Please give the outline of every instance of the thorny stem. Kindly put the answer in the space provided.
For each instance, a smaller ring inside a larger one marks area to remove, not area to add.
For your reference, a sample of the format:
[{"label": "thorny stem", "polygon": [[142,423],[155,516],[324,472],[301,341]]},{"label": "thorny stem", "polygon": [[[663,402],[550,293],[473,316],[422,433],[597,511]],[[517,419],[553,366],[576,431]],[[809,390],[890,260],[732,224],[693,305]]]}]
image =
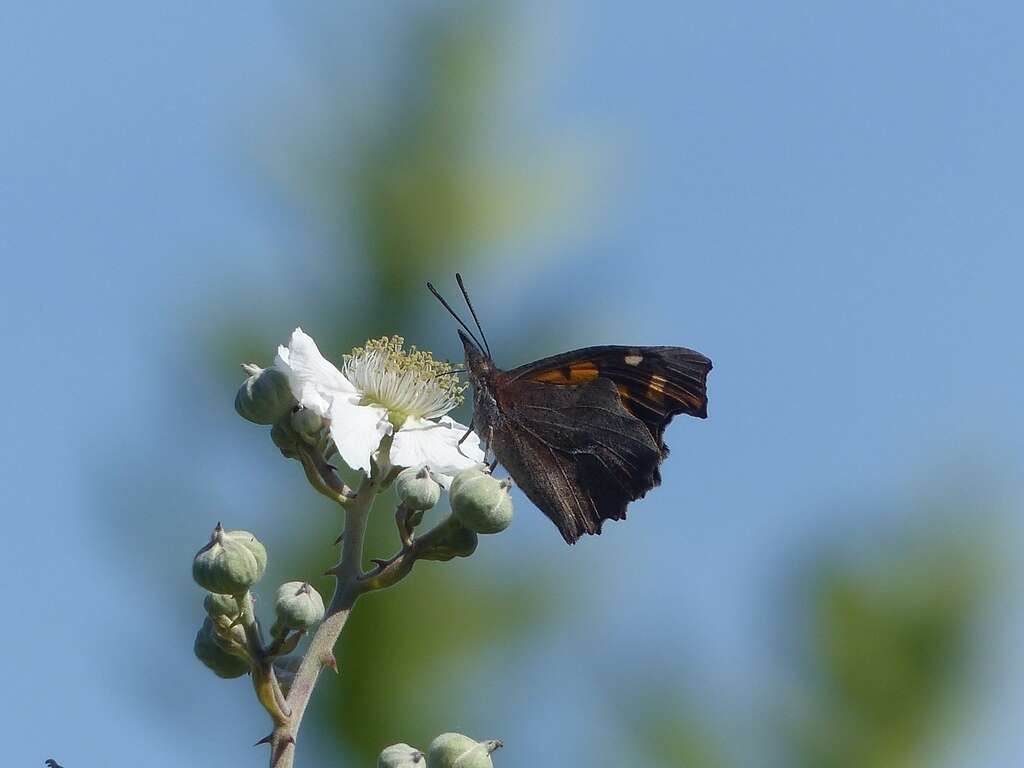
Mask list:
[{"label": "thorny stem", "polygon": [[323,621],[314,634],[290,688],[286,702],[289,712],[285,722],[276,723],[270,742],[271,747],[270,768],[293,768],[295,741],[305,711],[321,670],[326,665],[336,669],[333,650],[351,611],[362,590],[359,581],[362,569],[363,547],[369,514],[378,490],[378,482],[365,477],[357,493],[345,503],[345,532],[340,562],[330,571],[336,578],[335,591]]},{"label": "thorny stem", "polygon": [[274,731],[259,743],[269,743],[271,747],[270,768],[292,768],[298,731],[322,668],[327,666],[338,672],[333,650],[355,604],[362,594],[392,586],[409,574],[416,560],[436,546],[448,521],[443,522],[419,540],[411,540],[411,529],[399,528],[404,545],[400,552],[367,574],[362,571],[364,541],[368,520],[376,496],[393,478],[395,471],[388,459],[391,440],[384,438],[377,455],[384,457],[381,463],[374,461],[371,475],[364,476],[358,491],[353,492],[339,480],[331,468],[317,452],[300,447],[297,454],[312,486],[344,508],[345,520],[340,561],[327,572],[336,578],[335,590],[324,619],[313,635],[286,697],[282,695],[271,664],[276,646],[262,650],[259,629],[252,612],[251,597],[241,604],[251,655],[260,661],[253,666],[257,694],[274,721]]}]

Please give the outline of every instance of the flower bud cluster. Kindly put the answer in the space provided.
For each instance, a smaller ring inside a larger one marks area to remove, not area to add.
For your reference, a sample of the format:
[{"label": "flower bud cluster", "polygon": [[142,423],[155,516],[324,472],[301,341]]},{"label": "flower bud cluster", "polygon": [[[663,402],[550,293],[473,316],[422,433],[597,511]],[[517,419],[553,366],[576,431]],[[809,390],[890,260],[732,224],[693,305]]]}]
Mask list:
[{"label": "flower bud cluster", "polygon": [[446,733],[434,738],[426,753],[402,743],[389,746],[379,754],[377,768],[493,768],[492,753],[503,745],[500,740],[477,741],[460,733]]},{"label": "flower bud cluster", "polygon": [[[424,535],[418,542],[418,559],[444,561],[471,555],[477,548],[479,534],[492,534],[504,530],[511,523],[513,512],[510,494],[511,480],[498,480],[482,469],[474,467],[463,470],[455,477],[448,492],[452,514]],[[408,467],[399,472],[393,483],[399,502],[396,519],[403,545],[412,546],[412,532],[422,521],[425,512],[434,507],[440,499],[441,488],[427,467]]]},{"label": "flower bud cluster", "polygon": [[235,408],[237,413],[247,420],[259,425],[271,426],[271,439],[287,458],[297,458],[299,444],[317,446],[324,442],[327,430],[327,421],[316,412],[298,405],[286,374],[277,368],[263,369],[254,364],[247,364],[242,367],[250,374],[240,387],[235,398]]},{"label": "flower bud cluster", "polygon": [[253,599],[249,590],[261,579],[267,564],[266,548],[248,531],[228,531],[219,522],[208,542],[194,557],[192,571],[195,582],[207,592],[203,601],[206,618],[195,638],[194,651],[199,660],[221,677],[234,678],[256,669],[253,664],[275,658],[293,651],[302,634],[320,624],[325,614],[323,599],[313,587],[303,582],[288,582],[278,589],[275,604],[276,620],[272,630],[274,645],[264,648],[258,639],[260,634],[252,609]]}]

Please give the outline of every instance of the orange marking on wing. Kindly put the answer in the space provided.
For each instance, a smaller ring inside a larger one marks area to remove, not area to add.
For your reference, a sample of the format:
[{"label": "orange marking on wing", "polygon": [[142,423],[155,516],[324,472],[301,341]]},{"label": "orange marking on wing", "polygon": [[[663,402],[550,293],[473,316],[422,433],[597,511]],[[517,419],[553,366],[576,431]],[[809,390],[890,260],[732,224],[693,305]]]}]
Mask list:
[{"label": "orange marking on wing", "polygon": [[617,388],[623,406],[634,415],[638,415],[634,404],[650,408],[656,404],[656,400],[650,396],[650,392],[646,390],[639,392],[628,384],[618,383]]},{"label": "orange marking on wing", "polygon": [[533,377],[534,381],[545,383],[563,385],[572,385],[585,383],[594,379],[600,375],[597,365],[590,362],[578,362],[570,365],[541,372]]},{"label": "orange marking on wing", "polygon": [[663,401],[667,392],[666,388],[667,380],[660,375],[654,374],[648,383],[647,392],[647,397],[656,402]]},{"label": "orange marking on wing", "polygon": [[691,395],[675,385],[660,375],[653,374],[643,389],[638,388],[635,384],[618,383],[617,388],[621,399],[628,411],[633,412],[632,403],[636,403],[650,409],[658,411],[665,409],[667,404],[678,403],[694,408],[700,407],[699,398]]}]

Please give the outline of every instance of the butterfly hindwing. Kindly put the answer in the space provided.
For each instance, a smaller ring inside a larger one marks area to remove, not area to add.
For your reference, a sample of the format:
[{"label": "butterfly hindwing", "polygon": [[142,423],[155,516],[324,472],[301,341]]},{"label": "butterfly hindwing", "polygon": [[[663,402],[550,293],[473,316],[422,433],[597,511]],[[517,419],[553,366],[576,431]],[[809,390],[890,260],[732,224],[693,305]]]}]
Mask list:
[{"label": "butterfly hindwing", "polygon": [[493,447],[498,458],[516,480],[528,498],[556,524],[566,541],[573,544],[583,533],[598,534],[605,519],[624,519],[628,502],[641,497],[657,483],[662,451],[645,424],[625,408],[616,384],[609,378],[596,377],[570,386],[553,386],[549,383],[522,378],[502,387],[502,429],[495,431]]}]

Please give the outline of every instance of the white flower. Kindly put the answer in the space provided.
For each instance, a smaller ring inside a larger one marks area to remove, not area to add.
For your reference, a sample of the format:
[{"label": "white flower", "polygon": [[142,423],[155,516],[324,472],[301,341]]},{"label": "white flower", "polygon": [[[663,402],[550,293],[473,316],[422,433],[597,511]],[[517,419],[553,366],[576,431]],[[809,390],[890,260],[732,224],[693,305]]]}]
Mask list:
[{"label": "white flower", "polygon": [[287,375],[294,396],[301,405],[329,419],[331,435],[342,460],[352,468],[369,472],[371,455],[377,450],[383,437],[394,434],[390,455],[392,464],[399,467],[427,466],[441,484],[447,487],[453,476],[463,469],[483,464],[484,456],[478,436],[472,432],[459,444],[468,429],[445,415],[461,401],[461,387],[449,372],[451,367],[414,348],[405,352],[401,336],[375,340],[345,356],[342,372],[323,357],[312,338],[298,328],[293,333],[287,347],[279,346],[275,367]]}]

